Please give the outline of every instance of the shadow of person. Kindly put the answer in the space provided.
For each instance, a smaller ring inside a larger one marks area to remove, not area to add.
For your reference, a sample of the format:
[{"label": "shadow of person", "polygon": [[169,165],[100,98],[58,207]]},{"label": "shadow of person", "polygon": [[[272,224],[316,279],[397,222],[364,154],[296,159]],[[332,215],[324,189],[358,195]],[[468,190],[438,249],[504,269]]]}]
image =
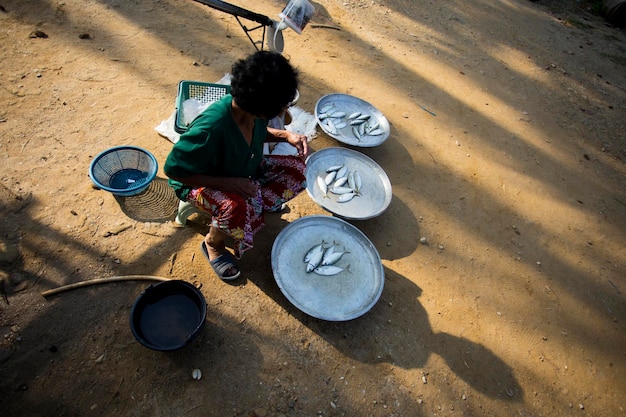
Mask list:
[{"label": "shadow of person", "polygon": [[289,303],[282,294],[265,283],[262,288],[304,325],[320,336],[345,356],[366,364],[386,363],[406,369],[424,368],[431,354],[441,356],[452,372],[474,389],[491,397],[520,402],[523,397],[523,390],[514,377],[512,368],[483,345],[464,338],[441,332],[434,332],[429,322],[428,314],[419,301],[422,290],[410,280],[386,268],[385,273],[386,279],[385,288],[380,300],[369,312],[354,320],[342,322],[328,322],[308,316]]},{"label": "shadow of person", "polygon": [[[487,348],[466,338],[433,331],[426,311],[419,301],[422,291],[415,283],[390,269],[385,268],[385,287],[380,299],[369,312],[356,319],[343,322],[331,322],[317,319],[304,313],[288,301],[273,279],[271,252],[276,236],[289,224],[280,213],[267,213],[265,226],[255,237],[255,247],[241,259],[240,266],[246,277],[239,283],[252,282],[299,321],[321,337],[345,356],[366,364],[388,363],[406,369],[424,368],[431,354],[439,355],[446,363],[452,372],[475,389],[489,396],[519,401],[522,397],[522,390],[510,367]],[[351,222],[369,237],[377,248],[383,248],[382,258],[393,259],[413,253],[419,244],[418,222],[409,207],[395,196],[388,210],[379,217],[363,222]],[[392,253],[395,245],[399,246],[400,253]],[[392,230],[401,230],[399,234],[389,235]],[[392,247],[387,246],[387,242],[392,242]],[[402,220],[402,227],[396,223]]]},{"label": "shadow of person", "polygon": [[357,319],[343,322],[329,322],[294,313],[303,323],[330,343],[343,354],[365,364],[390,363],[407,369],[423,367],[431,352],[431,344],[432,330],[428,322],[428,315],[417,299],[421,294],[421,289],[408,280],[402,279],[392,271],[385,269],[386,281],[382,296],[373,308]]},{"label": "shadow of person", "polygon": [[492,397],[497,397],[517,401],[521,401],[524,392],[515,378],[511,367],[484,346],[462,337],[453,336],[446,333],[434,333],[431,338],[434,353],[442,357],[454,374],[478,391]]}]

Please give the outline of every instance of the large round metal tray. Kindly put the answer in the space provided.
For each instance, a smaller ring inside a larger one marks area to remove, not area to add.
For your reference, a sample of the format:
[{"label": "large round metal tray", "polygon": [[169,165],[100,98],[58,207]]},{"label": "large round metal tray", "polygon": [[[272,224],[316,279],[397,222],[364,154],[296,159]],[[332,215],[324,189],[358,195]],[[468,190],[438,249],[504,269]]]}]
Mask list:
[{"label": "large round metal tray", "polygon": [[[384,212],[390,204],[392,197],[392,189],[390,181],[383,169],[372,159],[358,151],[339,147],[332,147],[315,152],[308,157],[306,163],[307,194],[319,205],[330,212],[347,219],[356,220],[364,220],[376,217]],[[343,164],[347,166],[349,171],[357,171],[362,179],[361,193],[350,201],[341,203],[337,201],[337,196],[329,192],[325,195],[318,185],[317,178],[326,175],[326,170],[330,167]]]},{"label": "large round metal tray", "polygon": [[[360,230],[343,220],[331,216],[315,215],[303,217],[291,223],[280,232],[272,246],[271,259],[274,277],[281,291],[290,302],[301,311],[315,318],[330,321],[345,321],[357,318],[369,311],[380,298],[384,284],[384,271],[377,249]],[[348,251],[335,265],[346,269],[337,275],[327,276],[319,275],[314,272],[306,272],[307,264],[303,261],[307,252],[322,241],[332,244],[336,244]]]},{"label": "large round metal tray", "polygon": [[[345,94],[336,93],[326,95],[320,98],[316,104],[315,109],[315,114],[318,124],[325,133],[339,141],[349,145],[360,147],[372,147],[380,145],[389,137],[390,131],[390,126],[388,120],[381,112],[368,102],[356,97]],[[352,131],[352,127],[349,123],[345,128],[338,129],[336,133],[330,131],[326,124],[320,118],[321,110],[326,108],[326,106],[331,106],[338,111],[344,112],[347,116],[353,113],[358,112],[370,115],[370,122],[378,124],[383,133],[379,135],[364,135],[360,139],[355,136]]]}]

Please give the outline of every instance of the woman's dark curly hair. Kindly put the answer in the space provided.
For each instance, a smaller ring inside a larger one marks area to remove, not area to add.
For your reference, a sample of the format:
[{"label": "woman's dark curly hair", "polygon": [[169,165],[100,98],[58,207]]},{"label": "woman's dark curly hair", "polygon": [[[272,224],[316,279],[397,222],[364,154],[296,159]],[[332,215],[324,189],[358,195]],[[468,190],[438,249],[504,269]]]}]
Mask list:
[{"label": "woman's dark curly hair", "polygon": [[295,97],[298,84],[298,73],[283,56],[277,53],[268,51],[260,51],[238,61],[232,66],[231,75],[231,94],[236,103],[244,110],[254,115],[270,119],[276,117]]}]

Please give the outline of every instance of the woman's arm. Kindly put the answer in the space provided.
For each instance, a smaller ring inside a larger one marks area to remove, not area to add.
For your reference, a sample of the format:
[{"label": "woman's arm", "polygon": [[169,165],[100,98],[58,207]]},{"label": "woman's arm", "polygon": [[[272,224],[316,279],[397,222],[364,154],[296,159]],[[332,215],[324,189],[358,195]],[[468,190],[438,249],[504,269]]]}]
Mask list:
[{"label": "woman's arm", "polygon": [[265,142],[286,142],[290,144],[295,147],[298,151],[298,155],[305,158],[309,155],[309,149],[307,140],[306,136],[285,130],[281,130],[269,127],[267,128],[268,134]]},{"label": "woman's arm", "polygon": [[229,192],[235,192],[247,197],[254,197],[257,193],[257,186],[255,182],[248,178],[236,177],[218,177],[196,174],[191,176],[182,178],[171,176],[169,177],[186,185],[194,187],[205,187],[217,190]]}]

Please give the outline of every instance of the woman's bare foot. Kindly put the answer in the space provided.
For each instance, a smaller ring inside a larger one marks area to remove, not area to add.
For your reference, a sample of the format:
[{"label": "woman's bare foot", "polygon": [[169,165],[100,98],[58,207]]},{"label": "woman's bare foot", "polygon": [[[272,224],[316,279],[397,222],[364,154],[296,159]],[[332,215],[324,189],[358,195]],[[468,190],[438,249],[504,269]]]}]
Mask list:
[{"label": "woman's bare foot", "polygon": [[[211,226],[208,233],[205,238],[205,242],[210,262],[216,259],[220,256],[226,252],[225,243],[225,234],[215,227]],[[239,273],[239,269],[235,266],[229,268],[222,274],[226,277],[233,277]]]}]

